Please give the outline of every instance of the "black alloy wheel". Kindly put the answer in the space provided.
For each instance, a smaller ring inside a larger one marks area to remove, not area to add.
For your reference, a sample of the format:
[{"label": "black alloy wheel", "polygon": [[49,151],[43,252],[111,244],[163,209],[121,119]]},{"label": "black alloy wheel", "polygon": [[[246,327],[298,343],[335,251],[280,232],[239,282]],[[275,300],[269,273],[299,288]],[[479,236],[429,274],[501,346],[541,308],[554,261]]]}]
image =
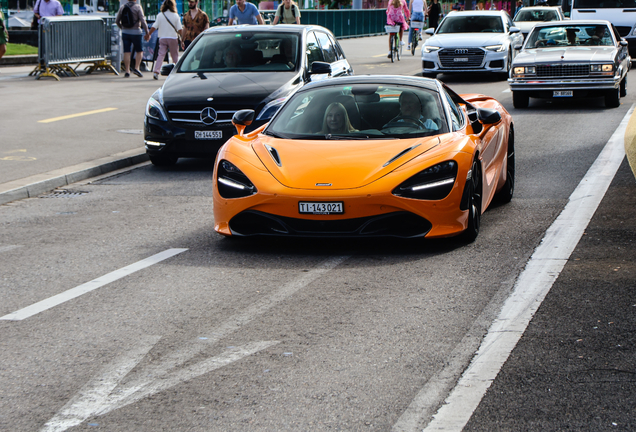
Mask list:
[{"label": "black alloy wheel", "polygon": [[471,170],[470,191],[468,210],[469,212],[468,222],[466,230],[462,234],[463,240],[469,243],[473,242],[477,237],[480,230],[482,195],[482,186],[481,169],[478,160],[474,160]]},{"label": "black alloy wheel", "polygon": [[502,189],[496,193],[496,200],[501,203],[509,203],[512,199],[514,193],[515,177],[515,163],[514,140],[514,131],[511,126],[508,141],[507,158],[506,181]]}]

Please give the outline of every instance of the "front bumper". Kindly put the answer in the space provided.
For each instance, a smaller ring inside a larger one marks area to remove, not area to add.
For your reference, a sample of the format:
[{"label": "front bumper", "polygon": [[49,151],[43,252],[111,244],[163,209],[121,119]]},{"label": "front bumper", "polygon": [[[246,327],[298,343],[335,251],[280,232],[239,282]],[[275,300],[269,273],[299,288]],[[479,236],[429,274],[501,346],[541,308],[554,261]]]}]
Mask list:
[{"label": "front bumper", "polygon": [[548,98],[552,97],[552,91],[558,91],[569,90],[573,91],[574,97],[584,97],[604,94],[609,90],[618,89],[621,79],[620,75],[606,78],[554,79],[528,78],[509,78],[508,81],[511,91],[517,91],[530,92],[529,96],[537,95],[536,97]]},{"label": "front bumper", "polygon": [[[492,51],[481,48],[473,49],[468,49],[468,55],[461,54],[463,48],[447,48],[427,53],[422,49],[422,69],[423,73],[446,73],[487,72],[505,72],[509,69],[507,64],[509,54],[507,50],[499,52]],[[455,54],[456,49],[459,53]]]}]

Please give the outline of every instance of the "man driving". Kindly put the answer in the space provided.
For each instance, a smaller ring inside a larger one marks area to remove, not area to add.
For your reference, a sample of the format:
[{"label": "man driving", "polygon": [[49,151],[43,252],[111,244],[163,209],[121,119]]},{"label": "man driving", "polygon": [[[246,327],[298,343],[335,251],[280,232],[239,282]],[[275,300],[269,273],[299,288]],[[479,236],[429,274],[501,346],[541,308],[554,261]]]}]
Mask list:
[{"label": "man driving", "polygon": [[420,99],[415,93],[408,91],[404,91],[399,95],[400,110],[400,114],[391,120],[385,127],[392,123],[410,123],[415,125],[419,129],[438,130],[439,128],[435,122],[429,118],[424,117],[422,113],[422,105]]}]

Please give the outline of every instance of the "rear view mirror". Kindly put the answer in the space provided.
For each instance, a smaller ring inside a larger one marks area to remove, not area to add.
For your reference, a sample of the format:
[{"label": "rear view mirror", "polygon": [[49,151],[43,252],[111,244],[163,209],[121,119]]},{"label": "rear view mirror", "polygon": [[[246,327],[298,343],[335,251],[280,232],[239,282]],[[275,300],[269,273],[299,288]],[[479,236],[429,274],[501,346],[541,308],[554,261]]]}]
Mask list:
[{"label": "rear view mirror", "polygon": [[240,110],[235,113],[232,118],[232,124],[236,127],[238,135],[243,136],[243,133],[246,127],[250,125],[254,119],[255,114],[254,110],[248,109],[243,109],[245,110]]},{"label": "rear view mirror", "polygon": [[478,108],[477,113],[478,120],[483,124],[495,124],[501,121],[501,115],[497,110],[491,109],[482,108]]},{"label": "rear view mirror", "polygon": [[518,51],[522,49],[522,44],[517,44],[513,46],[513,49]]},{"label": "rear view mirror", "polygon": [[175,66],[175,64],[170,64],[162,66],[161,71],[161,75],[164,76],[168,76],[174,68]]},{"label": "rear view mirror", "polygon": [[435,33],[435,28],[431,28],[433,27],[429,28],[425,30],[425,34],[432,35]]},{"label": "rear view mirror", "polygon": [[330,74],[332,73],[331,64],[325,62],[315,61],[311,64],[311,69],[310,73],[313,74]]}]

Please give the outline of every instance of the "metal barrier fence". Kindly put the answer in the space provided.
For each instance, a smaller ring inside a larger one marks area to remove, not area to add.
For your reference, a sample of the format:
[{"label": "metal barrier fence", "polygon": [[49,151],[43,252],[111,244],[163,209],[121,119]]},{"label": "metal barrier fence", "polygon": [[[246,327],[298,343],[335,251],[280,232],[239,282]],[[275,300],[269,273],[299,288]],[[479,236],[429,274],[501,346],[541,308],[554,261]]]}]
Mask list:
[{"label": "metal barrier fence", "polygon": [[92,68],[88,72],[99,69],[107,69],[119,74],[106,60],[107,54],[110,54],[110,28],[102,18],[97,16],[59,16],[55,17],[42,17],[39,28],[38,65],[29,75],[35,75],[38,79],[45,75],[59,80],[58,74],[78,76],[70,64],[92,63]]},{"label": "metal barrier fence", "polygon": [[[308,24],[319,25],[328,29],[338,38],[344,38],[366,36],[385,34],[386,14],[386,9],[364,9],[358,10],[343,9],[339,10],[300,10],[302,24]],[[260,11],[266,22],[273,22],[275,10]]]}]

